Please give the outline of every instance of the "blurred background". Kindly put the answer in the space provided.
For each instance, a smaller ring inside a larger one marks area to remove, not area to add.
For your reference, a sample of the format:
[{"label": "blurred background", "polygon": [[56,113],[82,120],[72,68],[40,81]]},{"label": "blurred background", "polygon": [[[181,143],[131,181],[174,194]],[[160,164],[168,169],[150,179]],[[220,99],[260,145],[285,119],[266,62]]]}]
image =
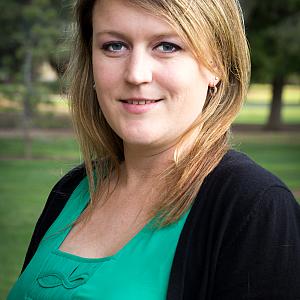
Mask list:
[{"label": "blurred background", "polygon": [[[80,153],[73,134],[64,87],[63,75],[68,65],[69,50],[68,39],[71,35],[72,22],[70,1],[60,0],[12,0],[0,2],[0,175],[0,271],[0,299],[4,299],[10,287],[18,276],[34,225],[42,209],[48,194],[55,182],[70,169],[80,162]],[[245,16],[245,26],[251,50],[252,62],[252,80],[248,96],[244,106],[233,126],[233,147],[246,153],[260,164],[281,178],[293,192],[297,200],[300,201],[300,55],[300,0],[277,0],[253,1],[240,0]]]}]

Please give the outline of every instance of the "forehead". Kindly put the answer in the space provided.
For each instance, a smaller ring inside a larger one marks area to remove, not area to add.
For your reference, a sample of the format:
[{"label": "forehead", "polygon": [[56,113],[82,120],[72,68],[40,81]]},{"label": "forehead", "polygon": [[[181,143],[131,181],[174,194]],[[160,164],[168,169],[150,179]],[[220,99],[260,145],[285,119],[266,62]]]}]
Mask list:
[{"label": "forehead", "polygon": [[130,4],[129,1],[123,0],[97,0],[93,10],[93,29],[96,31],[102,31],[121,30],[128,33],[133,33],[137,36],[143,34],[168,34],[177,35],[176,31],[169,24],[166,20],[151,13],[142,8]]}]

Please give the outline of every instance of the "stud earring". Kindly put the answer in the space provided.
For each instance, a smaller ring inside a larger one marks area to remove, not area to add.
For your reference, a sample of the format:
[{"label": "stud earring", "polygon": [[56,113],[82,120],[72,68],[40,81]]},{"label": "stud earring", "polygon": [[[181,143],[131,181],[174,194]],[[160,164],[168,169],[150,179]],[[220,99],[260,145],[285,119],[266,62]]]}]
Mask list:
[{"label": "stud earring", "polygon": [[95,82],[93,82],[93,88],[95,91],[96,87]]}]

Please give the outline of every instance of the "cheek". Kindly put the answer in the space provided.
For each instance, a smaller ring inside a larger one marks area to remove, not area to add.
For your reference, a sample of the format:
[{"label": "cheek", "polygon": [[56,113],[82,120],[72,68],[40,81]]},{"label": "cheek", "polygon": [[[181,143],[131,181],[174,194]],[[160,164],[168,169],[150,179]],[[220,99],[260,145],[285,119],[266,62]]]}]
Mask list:
[{"label": "cheek", "polygon": [[112,69],[108,68],[107,64],[97,61],[93,60],[93,70],[94,80],[96,84],[96,89],[98,101],[101,109],[104,115],[108,122],[113,111],[110,106],[114,103],[110,100],[113,99],[112,91],[114,91],[115,74],[117,74]]},{"label": "cheek", "polygon": [[198,87],[207,89],[209,82],[210,75],[209,71],[205,68],[201,66],[192,58],[187,58],[181,61],[175,61],[166,66],[160,73],[164,75],[159,77],[166,82],[173,90],[180,89],[194,89]]},{"label": "cheek", "polygon": [[194,61],[190,61],[190,63],[184,62],[186,63],[177,68],[174,68],[173,72],[168,72],[166,78],[166,84],[168,84],[168,89],[171,94],[172,104],[168,107],[169,113],[172,119],[176,119],[177,126],[182,128],[182,132],[186,129],[198,118],[202,111],[206,99],[209,81],[209,74]]},{"label": "cheek", "polygon": [[119,64],[117,67],[114,63],[108,63],[108,61],[102,61],[94,60],[93,63],[93,69],[94,79],[98,88],[102,91],[108,92],[112,89],[114,88],[114,87],[121,78],[121,72]]},{"label": "cheek", "polygon": [[209,81],[209,74],[206,69],[198,65],[195,60],[191,59],[192,60],[185,60],[183,64],[175,64],[173,67],[165,68],[164,72],[161,72],[160,83],[167,89],[171,96],[173,100],[183,101],[187,104],[196,106],[199,105],[203,106],[207,93]]},{"label": "cheek", "polygon": [[117,71],[111,63],[109,68],[108,63],[102,63],[96,62],[93,66],[94,75],[94,79],[96,83],[97,94],[100,107],[105,117],[109,123],[111,118],[115,115],[116,111],[115,107],[116,103],[115,101],[117,97],[116,92],[120,86],[120,76],[121,78],[120,72]]}]

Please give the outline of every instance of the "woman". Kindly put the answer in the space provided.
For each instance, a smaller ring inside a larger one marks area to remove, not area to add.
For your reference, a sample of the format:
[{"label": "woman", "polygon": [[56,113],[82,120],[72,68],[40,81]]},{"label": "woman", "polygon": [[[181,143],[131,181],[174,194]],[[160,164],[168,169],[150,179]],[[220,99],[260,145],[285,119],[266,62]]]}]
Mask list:
[{"label": "woman", "polygon": [[159,1],[135,0],[78,0],[76,6],[78,30],[70,71],[71,77],[70,95],[73,117],[84,159],[84,165],[72,170],[54,187],[38,222],[27,255],[22,273],[7,299],[203,299],[297,299],[300,295],[299,271],[300,267],[300,209],[290,191],[275,177],[242,154],[229,149],[228,137],[230,126],[241,106],[247,89],[250,71],[248,49],[238,4],[235,0]]}]

